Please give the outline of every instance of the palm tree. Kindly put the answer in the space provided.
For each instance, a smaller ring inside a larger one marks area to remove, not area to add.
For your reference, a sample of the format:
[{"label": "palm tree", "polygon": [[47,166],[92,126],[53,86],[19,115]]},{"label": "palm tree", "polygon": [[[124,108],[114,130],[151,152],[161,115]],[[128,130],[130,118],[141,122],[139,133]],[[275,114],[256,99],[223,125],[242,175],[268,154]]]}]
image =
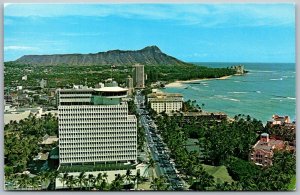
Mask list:
[{"label": "palm tree", "polygon": [[101,184],[103,180],[103,178],[102,173],[98,173],[96,178],[95,179],[95,186],[99,187]]},{"label": "palm tree", "polygon": [[51,172],[50,181],[51,179],[51,181],[54,185],[55,187],[56,179],[57,177],[58,179],[60,172],[56,170],[56,171]]},{"label": "palm tree", "polygon": [[66,184],[69,189],[71,189],[72,184],[71,183],[73,182],[71,182],[73,179],[73,175],[68,175],[70,176],[67,176]]},{"label": "palm tree", "polygon": [[27,187],[27,179],[25,175],[21,175],[21,176],[17,178],[17,182],[18,186],[19,189],[24,190],[25,187]]},{"label": "palm tree", "polygon": [[136,183],[136,189],[138,189],[138,187],[139,181],[141,177],[140,173],[140,169],[137,169],[137,170],[136,174],[134,178]]},{"label": "palm tree", "polygon": [[102,176],[104,179],[105,177],[106,182],[109,182],[107,180],[108,176],[106,172],[104,172]]},{"label": "palm tree", "polygon": [[28,183],[30,187],[32,187],[33,190],[36,190],[37,189],[39,185],[39,180],[37,175],[36,177],[27,178],[29,179],[29,183]]},{"label": "palm tree", "polygon": [[68,178],[69,174],[66,172],[62,175],[64,176],[60,176],[60,181],[62,182],[63,186],[64,189],[64,185]]},{"label": "palm tree", "polygon": [[28,188],[30,181],[29,182],[30,179],[28,174],[22,174],[20,178],[19,183],[20,188],[24,188],[23,189],[25,188],[28,189]]},{"label": "palm tree", "polygon": [[160,176],[162,177],[154,178],[155,179],[151,182],[150,187],[151,189],[155,190],[164,191],[168,189],[169,188],[169,184],[168,186],[167,181],[165,177],[164,176]]},{"label": "palm tree", "polygon": [[149,166],[150,169],[151,167],[151,172],[152,174],[151,173],[152,177],[152,181],[154,178],[154,171],[156,163],[153,159],[154,158],[150,158],[148,166]]},{"label": "palm tree", "polygon": [[107,180],[108,176],[106,172],[105,171],[102,175],[102,180],[99,186],[98,187],[99,190],[108,190],[109,185],[108,187],[108,181]]},{"label": "palm tree", "polygon": [[86,175],[85,176],[85,172],[81,172],[78,177],[78,181],[80,186],[80,190],[82,190],[82,184],[84,180]]},{"label": "palm tree", "polygon": [[157,190],[158,187],[157,187],[159,184],[159,179],[157,178],[153,178],[155,179],[151,181],[150,188],[154,190]]},{"label": "palm tree", "polygon": [[124,176],[119,174],[117,174],[115,178],[112,182],[110,186],[110,190],[116,191],[120,191],[122,188],[124,182],[123,180]]},{"label": "palm tree", "polygon": [[202,110],[204,110],[204,108],[205,104],[203,102],[202,104]]},{"label": "palm tree", "polygon": [[125,178],[128,184],[129,182],[130,184],[130,182],[132,178],[132,174],[131,176],[132,173],[130,169],[127,169],[126,173]]},{"label": "palm tree", "polygon": [[88,177],[88,187],[89,191],[92,185],[93,186],[94,181],[95,183],[95,178],[93,174],[89,174]]},{"label": "palm tree", "polygon": [[49,181],[50,180],[51,182],[52,177],[52,173],[50,172],[43,172],[39,175],[40,181],[41,179],[41,184],[43,184]]},{"label": "palm tree", "polygon": [[210,175],[205,171],[201,165],[200,166],[196,166],[194,170],[194,175],[196,178],[190,188],[197,191],[202,190],[200,191],[205,190],[209,187],[213,186],[214,182],[214,177]]}]

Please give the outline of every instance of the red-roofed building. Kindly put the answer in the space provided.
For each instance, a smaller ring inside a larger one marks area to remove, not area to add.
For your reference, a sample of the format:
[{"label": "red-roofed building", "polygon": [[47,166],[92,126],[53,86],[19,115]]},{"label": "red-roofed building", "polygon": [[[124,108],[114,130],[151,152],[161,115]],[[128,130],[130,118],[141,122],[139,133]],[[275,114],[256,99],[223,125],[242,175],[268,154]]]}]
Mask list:
[{"label": "red-roofed building", "polygon": [[262,133],[259,141],[254,145],[250,154],[250,160],[254,162],[256,164],[262,166],[268,166],[272,165],[272,159],[275,150],[285,150],[285,145],[284,141],[272,138],[269,138],[269,134],[265,133]]}]

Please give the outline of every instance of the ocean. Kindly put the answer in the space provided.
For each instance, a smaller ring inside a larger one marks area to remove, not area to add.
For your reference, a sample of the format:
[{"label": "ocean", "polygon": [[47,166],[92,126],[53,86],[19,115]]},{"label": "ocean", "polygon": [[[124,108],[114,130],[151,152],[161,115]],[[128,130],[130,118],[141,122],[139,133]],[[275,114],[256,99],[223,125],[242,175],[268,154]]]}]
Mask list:
[{"label": "ocean", "polygon": [[233,76],[227,79],[221,80],[214,79],[212,80],[207,80],[191,83],[184,83],[183,86],[177,87],[168,87],[161,90],[170,93],[182,93],[185,101],[189,100],[196,100],[196,103],[200,105],[201,108],[204,103],[203,109],[210,112],[225,112],[231,117],[240,114],[250,115],[252,117],[262,121],[264,124],[269,120],[271,120],[273,114],[284,115],[289,115],[292,120],[296,120],[296,68],[294,63],[227,63],[194,63],[210,67],[225,67],[242,64],[249,73],[241,76]]}]

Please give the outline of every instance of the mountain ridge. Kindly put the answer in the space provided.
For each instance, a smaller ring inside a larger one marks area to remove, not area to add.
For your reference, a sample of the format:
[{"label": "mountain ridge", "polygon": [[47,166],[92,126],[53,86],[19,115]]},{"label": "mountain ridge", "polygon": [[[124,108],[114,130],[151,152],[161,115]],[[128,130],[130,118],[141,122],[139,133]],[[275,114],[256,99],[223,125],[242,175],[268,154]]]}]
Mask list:
[{"label": "mountain ridge", "polygon": [[156,46],[152,45],[139,50],[119,50],[119,49],[102,52],[85,54],[76,53],[70,54],[63,54],[41,55],[25,55],[14,61],[15,62],[20,64],[41,65],[58,65],[65,64],[77,66],[94,65],[114,65],[118,66],[127,65],[132,65],[138,63],[145,65],[185,65],[189,64],[178,59],[174,57],[168,55],[164,53]]}]

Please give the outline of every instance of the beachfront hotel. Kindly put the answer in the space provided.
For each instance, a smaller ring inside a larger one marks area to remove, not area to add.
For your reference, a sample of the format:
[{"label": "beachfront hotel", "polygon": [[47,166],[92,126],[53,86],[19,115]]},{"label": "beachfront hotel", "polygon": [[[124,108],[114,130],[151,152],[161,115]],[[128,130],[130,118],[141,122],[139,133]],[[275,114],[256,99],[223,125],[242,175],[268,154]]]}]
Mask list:
[{"label": "beachfront hotel", "polygon": [[293,151],[295,147],[291,147],[285,144],[286,143],[282,140],[273,138],[270,138],[268,133],[262,133],[260,136],[260,140],[258,140],[256,144],[252,147],[252,150],[249,157],[251,161],[260,166],[270,166],[273,164],[272,159],[274,155],[274,151],[277,150],[284,150]]},{"label": "beachfront hotel", "polygon": [[139,64],[135,64],[133,67],[133,83],[135,88],[141,88],[139,89],[145,88],[145,80],[144,69],[144,65]]},{"label": "beachfront hotel", "polygon": [[179,111],[182,109],[183,103],[183,95],[178,93],[168,93],[156,92],[154,93],[148,94],[147,98],[147,102],[149,103],[151,108],[158,113],[164,112],[169,113],[170,113],[173,111]]},{"label": "beachfront hotel", "polygon": [[127,97],[127,90],[118,86],[116,82],[111,82],[100,88],[90,88],[78,87],[75,89],[61,89],[57,90],[59,118],[59,161],[60,165],[83,165],[88,164],[92,165],[105,163],[109,162],[114,163],[135,163],[137,159],[137,118],[133,115],[128,115],[128,104],[121,99]]}]

